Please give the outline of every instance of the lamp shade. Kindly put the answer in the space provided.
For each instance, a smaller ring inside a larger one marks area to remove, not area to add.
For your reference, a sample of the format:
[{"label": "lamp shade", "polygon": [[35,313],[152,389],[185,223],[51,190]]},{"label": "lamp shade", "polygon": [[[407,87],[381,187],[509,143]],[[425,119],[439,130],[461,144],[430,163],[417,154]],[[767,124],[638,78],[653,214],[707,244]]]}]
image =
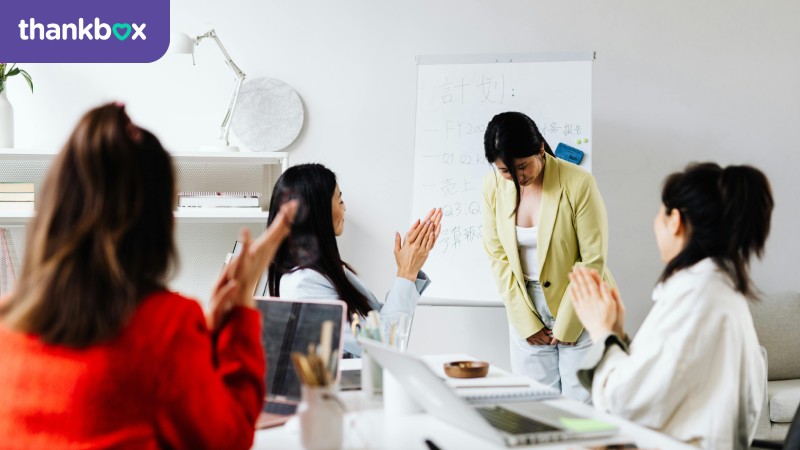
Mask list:
[{"label": "lamp shade", "polygon": [[181,32],[172,32],[170,35],[170,44],[167,51],[168,53],[181,54],[193,54],[195,46],[197,42],[196,40],[185,33]]}]

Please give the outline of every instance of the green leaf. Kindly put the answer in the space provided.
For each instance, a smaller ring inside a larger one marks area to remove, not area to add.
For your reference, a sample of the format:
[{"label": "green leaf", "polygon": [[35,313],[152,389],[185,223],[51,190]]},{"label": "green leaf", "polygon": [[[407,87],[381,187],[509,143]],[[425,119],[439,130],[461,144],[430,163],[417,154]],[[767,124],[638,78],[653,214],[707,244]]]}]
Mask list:
[{"label": "green leaf", "polygon": [[28,72],[24,70],[20,70],[20,72],[26,81],[30,88],[32,93],[34,92],[34,89],[31,77]]},{"label": "green leaf", "polygon": [[10,70],[7,75],[8,77],[16,75],[20,73],[20,69],[19,68],[15,68],[11,70]]}]

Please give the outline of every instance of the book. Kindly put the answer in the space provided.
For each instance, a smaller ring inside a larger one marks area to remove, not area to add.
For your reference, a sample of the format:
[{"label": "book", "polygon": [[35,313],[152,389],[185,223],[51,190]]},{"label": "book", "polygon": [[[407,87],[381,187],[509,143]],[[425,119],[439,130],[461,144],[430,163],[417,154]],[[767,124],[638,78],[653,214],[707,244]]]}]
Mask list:
[{"label": "book", "polygon": [[490,374],[482,378],[459,379],[449,378],[445,382],[455,390],[458,395],[473,404],[485,404],[502,402],[527,401],[535,401],[559,397],[560,393],[527,377],[513,375],[498,371],[492,374],[490,369]]},{"label": "book", "polygon": [[30,183],[0,182],[0,192],[11,193],[17,192],[24,193],[34,193],[34,184]]},{"label": "book", "polygon": [[542,385],[540,386],[516,387],[500,387],[465,389],[456,389],[457,394],[471,404],[476,405],[483,405],[501,403],[536,401],[558,398],[561,394],[550,388]]},{"label": "book", "polygon": [[34,192],[4,192],[0,191],[0,201],[15,201],[34,202]]},{"label": "book", "polygon": [[260,198],[261,194],[257,192],[180,192],[178,200],[178,207],[236,207],[255,208],[260,207]]},{"label": "book", "polygon": [[430,355],[424,358],[429,365],[444,381],[450,387],[462,398],[474,405],[532,401],[556,398],[560,396],[559,392],[528,377],[519,375],[514,375],[492,364],[487,375],[481,378],[451,378],[446,375],[443,368],[443,363],[458,360],[470,360],[475,359],[464,355]]},{"label": "book", "polygon": [[225,192],[203,191],[182,191],[178,193],[178,197],[257,197],[261,198],[261,192],[248,191],[232,192],[234,191]]},{"label": "book", "polygon": [[0,201],[0,211],[17,211],[21,212],[34,211],[34,202],[14,201]]},{"label": "book", "polygon": [[16,283],[16,274],[18,271],[19,263],[12,237],[12,234],[8,228],[0,227],[0,295],[4,295],[13,291]]}]

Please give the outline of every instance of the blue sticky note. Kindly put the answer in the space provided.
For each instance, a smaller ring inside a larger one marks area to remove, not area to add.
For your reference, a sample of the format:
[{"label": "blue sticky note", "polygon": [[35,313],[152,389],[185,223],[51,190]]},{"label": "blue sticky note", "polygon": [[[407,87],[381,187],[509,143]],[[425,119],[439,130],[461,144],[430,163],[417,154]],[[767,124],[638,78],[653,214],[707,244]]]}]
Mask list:
[{"label": "blue sticky note", "polygon": [[578,165],[580,164],[584,156],[584,152],[578,149],[563,143],[559,143],[555,151],[555,156],[559,158]]}]

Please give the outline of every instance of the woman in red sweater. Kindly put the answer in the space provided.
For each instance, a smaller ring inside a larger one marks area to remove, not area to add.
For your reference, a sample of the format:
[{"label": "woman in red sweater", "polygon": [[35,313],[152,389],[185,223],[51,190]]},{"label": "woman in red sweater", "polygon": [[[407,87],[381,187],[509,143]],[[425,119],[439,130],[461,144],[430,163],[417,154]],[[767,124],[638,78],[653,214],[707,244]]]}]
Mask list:
[{"label": "woman in red sweater", "polygon": [[212,310],[206,318],[197,302],[165,289],[175,261],[173,210],[175,206],[175,177],[171,159],[153,134],[132,124],[121,105],[110,104],[92,110],[83,117],[51,167],[37,200],[37,213],[28,230],[23,269],[16,290],[0,304],[0,448],[226,448],[250,448],[264,393],[264,360],[260,337],[260,318],[249,293],[288,231],[296,208],[291,204],[262,236],[252,242],[243,231],[244,254],[227,267],[212,291]]}]

